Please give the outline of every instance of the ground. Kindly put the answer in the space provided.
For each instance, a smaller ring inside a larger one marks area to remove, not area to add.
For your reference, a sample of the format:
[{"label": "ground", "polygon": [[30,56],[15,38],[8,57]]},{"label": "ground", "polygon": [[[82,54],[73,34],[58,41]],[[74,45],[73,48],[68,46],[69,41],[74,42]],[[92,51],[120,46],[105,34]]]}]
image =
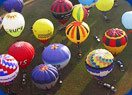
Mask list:
[{"label": "ground", "polygon": [[[116,57],[117,60],[121,60],[123,63],[125,67],[126,72],[120,72],[118,65],[116,64],[112,72],[111,73],[104,81],[114,85],[117,89],[117,93],[114,95],[123,95],[129,91],[131,89],[132,85],[132,52],[132,43],[131,45],[132,38],[132,34],[127,31],[123,26],[121,22],[121,17],[124,12],[132,10],[129,4],[123,0],[119,0],[119,6],[114,8],[107,14],[110,20],[110,23],[106,23],[103,18],[102,13],[98,10],[95,7],[91,9],[90,14],[85,22],[89,25],[90,29],[90,34],[88,38],[85,42],[81,44],[81,48],[83,53],[83,57],[81,59],[77,59],[77,46],[69,41],[66,37],[64,31],[59,32],[58,29],[63,26],[52,16],[50,9],[51,4],[55,1],[53,0],[34,0],[34,1],[27,5],[25,5],[22,13],[25,19],[26,23],[26,24],[25,28],[23,32],[18,38],[14,38],[7,34],[4,30],[5,29],[0,30],[0,54],[7,53],[8,49],[14,42],[22,40],[26,41],[30,43],[34,46],[35,50],[36,51],[35,56],[30,65],[26,68],[27,75],[27,82],[26,86],[21,84],[22,76],[22,70],[21,68],[18,76],[15,80],[13,84],[12,91],[14,91],[19,95],[45,95],[45,93],[43,90],[39,89],[32,83],[31,78],[31,72],[34,67],[38,65],[43,63],[41,59],[41,54],[43,50],[43,46],[48,46],[49,44],[56,43],[61,43],[68,46],[71,52],[72,56],[70,61],[67,67],[66,66],[62,72],[62,74],[63,84],[61,85],[57,84],[53,89],[51,92],[55,95],[109,95],[110,91],[107,89],[103,87],[98,86],[96,81],[87,71],[84,64],[85,60],[86,57],[89,52],[95,49],[101,48],[105,48],[102,43],[96,43],[98,42],[94,39],[93,35],[98,35],[101,40],[104,33],[107,29],[114,28],[120,28],[124,30],[128,35],[128,44],[124,51]],[[41,18],[46,18],[52,21],[54,25],[55,29],[53,37],[52,37],[48,43],[44,44],[44,45],[37,40],[30,29],[33,24],[36,20]],[[5,87],[1,85],[2,90],[6,92],[7,92],[7,88],[6,90]],[[72,17],[71,18],[67,24],[74,20]],[[4,11],[1,9],[2,12],[0,12],[2,14]],[[117,80],[114,83],[113,80]],[[76,3],[75,0],[72,2]],[[23,90],[20,89],[23,88]]]}]

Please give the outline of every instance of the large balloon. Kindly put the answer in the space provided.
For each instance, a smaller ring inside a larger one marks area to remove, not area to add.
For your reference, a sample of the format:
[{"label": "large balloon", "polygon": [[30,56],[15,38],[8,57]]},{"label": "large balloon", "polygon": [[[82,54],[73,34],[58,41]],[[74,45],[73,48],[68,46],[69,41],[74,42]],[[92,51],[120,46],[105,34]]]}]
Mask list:
[{"label": "large balloon", "polygon": [[37,39],[43,43],[45,43],[52,37],[54,29],[54,27],[51,21],[47,19],[43,19],[45,18],[41,19],[40,19],[36,21],[33,25],[33,29],[32,29],[34,34]]},{"label": "large balloon", "polygon": [[114,60],[114,58],[112,54],[108,51],[104,49],[97,49],[95,50],[94,50],[88,54],[87,59],[86,57],[85,65],[87,69],[88,72],[93,75],[97,78],[99,79],[103,79],[107,77],[107,75],[111,72],[113,68],[115,63],[113,62]]},{"label": "large balloon", "polygon": [[58,72],[56,68],[50,64],[41,64],[37,66],[33,69],[31,76],[31,78],[33,82],[37,87],[45,90],[48,91],[52,89],[56,83],[59,77]]},{"label": "large balloon", "polygon": [[67,46],[63,45],[64,44],[54,43],[56,44],[52,44],[47,47],[43,50],[42,57],[43,62],[47,64],[51,64],[58,68],[58,70],[62,69],[68,64],[71,57],[71,53]]},{"label": "large balloon", "polygon": [[9,13],[4,16],[2,24],[5,31],[9,34],[14,37],[16,37],[20,36],[20,35],[22,32],[25,26],[25,21],[23,15],[17,12],[12,12],[10,13]]},{"label": "large balloon", "polygon": [[61,23],[64,24],[68,21],[72,14],[72,10],[73,6],[71,2],[72,1],[66,0],[56,0],[51,6],[52,15]]},{"label": "large balloon", "polygon": [[125,47],[126,47],[128,40],[127,34],[125,33],[126,32],[120,29],[117,28],[113,29],[115,28],[111,29],[108,29],[110,30],[106,31],[103,37],[103,43],[106,49],[107,49],[115,56],[122,52]]},{"label": "large balloon", "polygon": [[19,66],[18,63],[14,57],[10,55],[6,54],[2,54],[1,56],[0,54],[0,83],[3,83],[1,84],[7,85],[11,84],[18,74],[19,70]]},{"label": "large balloon", "polygon": [[8,54],[12,55],[18,62],[20,67],[24,69],[31,63],[31,61],[34,57],[35,52],[34,48],[30,43],[22,41],[18,41],[20,42],[15,42],[8,50]]},{"label": "large balloon", "polygon": [[122,16],[122,20],[121,18],[122,23],[127,30],[132,33],[132,11],[127,11],[129,12],[125,12]]},{"label": "large balloon", "polygon": [[89,26],[84,22],[74,21],[67,26],[65,31],[66,35],[70,41],[76,44],[80,44],[86,40],[90,32]]},{"label": "large balloon", "polygon": [[72,15],[75,20],[78,21],[83,21],[87,18],[88,14],[88,11],[84,8],[85,7],[81,5],[83,4],[78,4],[74,6],[73,9]]},{"label": "large balloon", "polygon": [[101,11],[109,11],[111,8],[112,10],[112,8],[114,4],[114,0],[98,0],[96,4],[97,9]]},{"label": "large balloon", "polygon": [[23,0],[7,0],[3,3],[3,7],[7,12],[11,12],[13,8],[16,12],[21,12],[23,8]]}]

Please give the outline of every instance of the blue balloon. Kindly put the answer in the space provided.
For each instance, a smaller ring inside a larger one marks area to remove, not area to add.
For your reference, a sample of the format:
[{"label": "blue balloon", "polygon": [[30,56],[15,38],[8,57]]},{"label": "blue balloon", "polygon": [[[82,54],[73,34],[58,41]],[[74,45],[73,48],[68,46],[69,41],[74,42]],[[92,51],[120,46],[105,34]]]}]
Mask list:
[{"label": "blue balloon", "polygon": [[124,0],[127,1],[131,6],[132,8],[132,0]]},{"label": "blue balloon", "polygon": [[4,2],[7,0],[0,0],[0,8],[3,3]]},{"label": "blue balloon", "polygon": [[16,12],[21,12],[23,8],[23,0],[6,0],[3,4],[4,9],[8,12],[11,12],[13,8]]},{"label": "blue balloon", "polygon": [[41,64],[37,66],[33,69],[31,76],[31,78],[34,84],[39,88],[43,89],[47,91],[51,89],[56,83],[59,77],[57,68],[56,68],[50,64]]},{"label": "blue balloon", "polygon": [[42,53],[42,58],[43,62],[47,64],[51,64],[55,66],[59,69],[63,69],[68,63],[71,57],[71,53],[67,46],[63,45],[64,44],[54,43],[56,44],[52,44],[45,48]]},{"label": "blue balloon", "polygon": [[0,88],[0,95],[8,95],[6,94],[5,94]]},{"label": "blue balloon", "polygon": [[79,0],[79,3],[83,5],[87,5],[90,6],[92,4],[97,2],[99,0]]},{"label": "blue balloon", "polygon": [[121,20],[124,27],[129,30],[132,30],[132,11],[127,11],[129,12],[125,12],[122,16],[122,19]]}]

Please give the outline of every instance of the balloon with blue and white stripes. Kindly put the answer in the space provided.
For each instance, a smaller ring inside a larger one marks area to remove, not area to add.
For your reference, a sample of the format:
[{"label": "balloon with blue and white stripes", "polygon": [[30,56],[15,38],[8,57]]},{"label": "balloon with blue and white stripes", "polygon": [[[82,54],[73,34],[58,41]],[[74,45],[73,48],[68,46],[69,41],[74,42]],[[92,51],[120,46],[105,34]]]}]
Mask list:
[{"label": "balloon with blue and white stripes", "polygon": [[12,83],[13,81],[17,76],[19,71],[19,67],[18,63],[14,57],[8,54],[4,54],[0,55],[0,83],[5,84],[3,85],[8,85]]},{"label": "balloon with blue and white stripes", "polygon": [[41,64],[37,66],[33,69],[31,76],[31,78],[33,82],[37,87],[46,90],[44,91],[49,91],[53,88],[57,81],[59,77],[58,71],[56,67],[55,67],[50,64]]}]

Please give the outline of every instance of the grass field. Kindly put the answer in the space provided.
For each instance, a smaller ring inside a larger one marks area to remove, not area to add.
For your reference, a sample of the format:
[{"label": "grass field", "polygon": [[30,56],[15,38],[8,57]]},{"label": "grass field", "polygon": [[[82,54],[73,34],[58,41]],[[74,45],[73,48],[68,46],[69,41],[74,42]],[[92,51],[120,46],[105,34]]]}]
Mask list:
[{"label": "grass field", "polygon": [[[49,44],[56,43],[61,43],[69,47],[70,50],[72,55],[71,59],[67,67],[66,66],[62,72],[62,74],[63,84],[61,85],[57,84],[52,91],[53,95],[109,95],[107,94],[111,92],[109,90],[103,87],[98,86],[96,81],[95,80],[87,71],[84,64],[85,60],[86,57],[89,52],[95,49],[102,48],[104,48],[103,44],[98,42],[94,39],[93,35],[97,34],[101,40],[104,33],[107,29],[114,28],[120,28],[124,30],[125,30],[128,35],[128,45],[120,55],[116,57],[117,59],[122,61],[124,63],[126,71],[124,72],[120,72],[118,65],[116,64],[112,72],[111,73],[104,81],[112,84],[117,88],[117,92],[116,95],[123,95],[129,91],[131,89],[132,85],[132,43],[131,45],[132,38],[132,34],[128,32],[127,31],[123,26],[121,23],[121,17],[124,12],[129,11],[132,9],[128,3],[123,0],[119,0],[119,5],[118,7],[111,10],[107,14],[111,21],[110,23],[106,23],[103,18],[102,13],[96,9],[96,7],[92,8],[89,16],[85,22],[89,25],[90,29],[90,34],[88,38],[85,42],[81,44],[81,48],[83,53],[83,55],[82,59],[77,59],[77,46],[69,41],[66,37],[64,31],[58,32],[60,31],[56,31],[61,27],[63,27],[52,15],[50,9],[50,7],[54,0],[34,0],[33,2],[25,6],[22,13],[25,18],[26,24],[25,28],[23,32],[18,38],[14,38],[7,34],[4,30],[4,29],[0,30],[0,54],[7,53],[8,49],[14,42],[22,40],[26,41],[30,43],[34,46],[36,53],[34,58],[30,65],[29,65],[25,71],[27,71],[28,77],[27,84],[22,86],[21,81],[22,71],[21,69],[18,76],[15,80],[13,85],[12,90],[18,93],[17,95],[45,95],[43,90],[37,88],[32,82],[30,77],[32,69],[37,65],[41,64],[43,63],[41,59],[41,54],[43,50],[43,46],[48,46]],[[54,25],[55,29],[53,37],[51,38],[49,42],[44,45],[37,40],[30,29],[33,24],[36,20],[42,18],[46,18],[52,21]],[[5,89],[1,84],[1,88],[5,91],[7,91],[7,89]],[[71,16],[71,18],[67,24],[74,20],[73,19]],[[23,87],[24,91],[20,91],[21,87]],[[114,79],[118,80],[114,83],[113,81]],[[71,0],[75,3],[76,0]]]}]

